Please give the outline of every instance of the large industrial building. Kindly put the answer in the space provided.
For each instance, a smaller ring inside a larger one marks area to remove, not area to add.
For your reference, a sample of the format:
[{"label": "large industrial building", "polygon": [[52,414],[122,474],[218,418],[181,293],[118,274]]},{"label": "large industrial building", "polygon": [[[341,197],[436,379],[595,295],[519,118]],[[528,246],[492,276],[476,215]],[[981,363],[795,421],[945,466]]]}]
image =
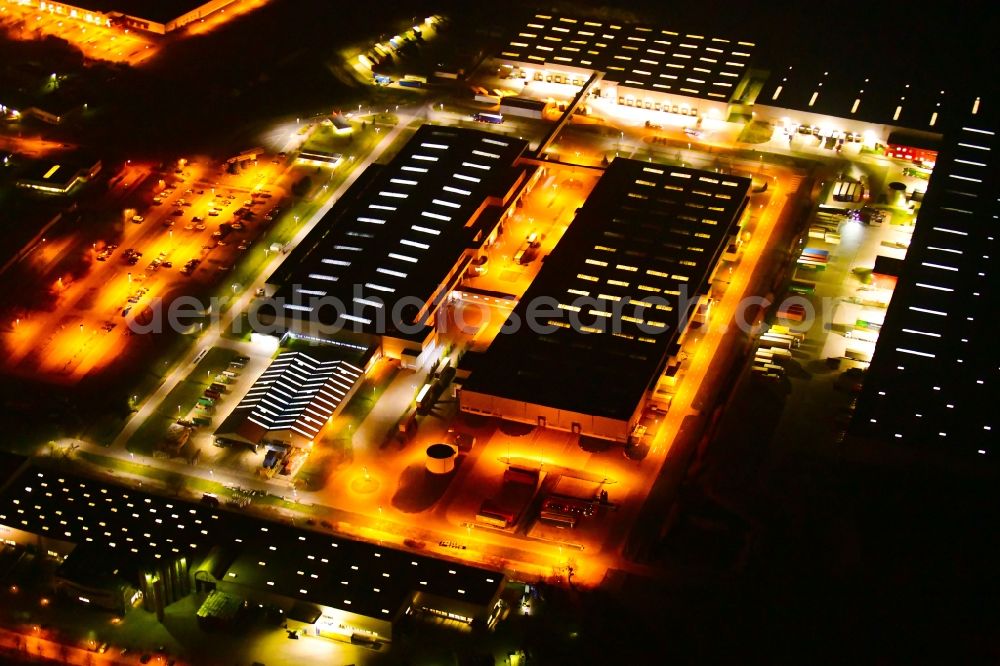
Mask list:
[{"label": "large industrial building", "polygon": [[1000,301],[996,271],[1000,213],[1000,142],[995,131],[995,112],[988,122],[977,98],[973,111],[945,133],[944,146],[926,192],[907,255],[883,323],[851,428],[853,435],[910,445],[935,445],[947,451],[977,455],[995,454],[988,443],[995,441],[992,429],[999,426],[995,406],[1000,370],[1000,352],[991,330]]},{"label": "large industrial building", "polygon": [[754,119],[772,124],[776,131],[790,137],[807,134],[822,138],[863,144],[871,148],[878,144],[900,147],[898,158],[908,156],[906,148],[917,148],[920,161],[933,165],[935,153],[947,113],[953,113],[956,100],[951,100],[944,90],[928,88],[922,80],[907,81],[879,70],[869,74],[852,68],[820,69],[794,65],[772,70],[756,97],[753,107]]},{"label": "large industrial building", "polygon": [[737,231],[749,195],[750,179],[619,158],[612,162],[516,308],[507,324],[518,323],[516,332],[498,335],[463,386],[460,395],[461,410],[624,442],[639,420],[644,404],[660,382],[677,367],[676,356],[695,311],[707,309],[710,283],[725,248]]},{"label": "large industrial building", "polygon": [[0,0],[4,3],[21,6],[37,7],[38,11],[103,26],[120,26],[124,28],[137,29],[159,34],[165,34],[184,27],[232,4],[236,0],[80,0],[80,5],[61,2],[51,2],[44,0]]},{"label": "large industrial building", "polygon": [[422,365],[436,347],[435,314],[480,250],[495,241],[503,221],[537,172],[537,167],[519,162],[528,144],[523,140],[476,130],[423,125],[388,165],[371,165],[268,281],[268,291],[275,296],[274,313],[262,312],[263,320],[273,314],[279,328],[297,337],[320,340],[355,337],[361,345],[377,347],[384,356],[402,360],[405,368]]},{"label": "large industrial building", "polygon": [[702,35],[681,33],[658,27],[602,21],[538,12],[508,41],[499,54],[500,62],[513,69],[513,75],[528,82],[536,81],[581,87],[595,77],[590,93],[617,104],[695,118],[708,117],[726,120],[732,111],[730,104],[740,99],[745,91],[754,43]]},{"label": "large industrial building", "polygon": [[499,596],[506,582],[502,574],[479,568],[241,516],[204,504],[159,496],[79,476],[25,465],[0,487],[0,538],[3,548],[32,554],[59,562],[56,591],[77,602],[120,612],[139,605],[163,618],[165,607],[193,593],[206,598],[207,614],[213,613],[213,593],[227,596],[236,610],[249,604],[264,606],[287,617],[289,628],[305,634],[353,640],[391,641],[393,625],[404,616],[444,618],[460,624],[489,626],[497,619]]}]

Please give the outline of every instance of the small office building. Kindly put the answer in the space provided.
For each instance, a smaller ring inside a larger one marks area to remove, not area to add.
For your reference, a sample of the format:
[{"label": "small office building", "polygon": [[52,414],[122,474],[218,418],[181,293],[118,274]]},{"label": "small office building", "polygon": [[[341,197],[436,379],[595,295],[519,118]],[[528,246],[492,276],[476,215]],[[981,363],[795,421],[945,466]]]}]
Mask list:
[{"label": "small office building", "polygon": [[52,162],[41,160],[31,163],[20,177],[16,180],[16,185],[21,188],[32,190],[46,194],[61,195],[68,194],[80,185],[92,179],[100,172],[103,163],[99,160],[93,160],[77,156],[67,156],[58,162]]},{"label": "small office building", "polygon": [[1000,382],[1000,347],[996,343],[993,325],[998,297],[996,238],[1000,206],[1000,145],[996,109],[981,109],[977,98],[973,114],[962,114],[945,133],[940,154],[923,201],[905,259],[889,267],[877,262],[875,268],[894,277],[895,288],[879,330],[878,339],[850,427],[851,434],[864,441],[888,443],[916,449],[927,448],[961,458],[976,459],[996,454],[994,429],[1000,429],[996,408],[997,387]]},{"label": "small office building", "polygon": [[215,432],[216,440],[227,443],[248,445],[255,450],[266,443],[277,443],[298,448],[310,448],[320,432],[347,403],[363,380],[365,361],[372,356],[371,352],[356,360],[360,366],[345,359],[342,352],[326,347],[317,346],[306,350],[284,352],[278,355],[267,369],[254,383],[246,394]]},{"label": "small office building", "polygon": [[910,81],[878,70],[869,72],[853,68],[823,68],[797,64],[793,66],[773,68],[756,97],[753,107],[754,119],[773,125],[776,136],[805,138],[811,136],[843,145],[860,144],[872,150],[878,145],[893,145],[886,155],[910,158],[905,149],[933,149],[937,144],[946,115],[952,112],[952,101],[943,90],[927,88],[925,83],[917,80]]}]

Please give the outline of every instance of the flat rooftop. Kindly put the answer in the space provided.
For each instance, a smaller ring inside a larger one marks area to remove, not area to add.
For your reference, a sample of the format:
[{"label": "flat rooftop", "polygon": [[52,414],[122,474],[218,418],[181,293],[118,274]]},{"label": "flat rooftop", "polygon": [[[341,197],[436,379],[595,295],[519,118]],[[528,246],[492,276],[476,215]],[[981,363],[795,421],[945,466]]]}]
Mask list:
[{"label": "flat rooftop", "polygon": [[963,118],[958,127],[947,132],[917,220],[915,231],[884,322],[851,428],[853,433],[905,444],[931,444],[960,454],[993,455],[1000,453],[995,445],[1000,424],[995,407],[1000,383],[1000,352],[991,323],[1000,304],[1000,284],[997,280],[1000,193],[1000,128],[995,110],[988,119],[983,108],[980,114]]},{"label": "flat rooftop", "polygon": [[164,24],[207,4],[211,0],[73,0],[70,4],[79,8],[107,14],[116,12],[137,18],[147,19],[154,22]]},{"label": "flat rooftop", "polygon": [[281,594],[304,602],[328,606],[372,617],[391,620],[399,609],[418,591],[478,605],[488,605],[502,583],[502,575],[480,568],[414,555],[393,549],[274,524],[259,523],[256,534],[248,540],[225,575],[244,585]]},{"label": "flat rooftop", "polygon": [[0,496],[0,524],[76,544],[81,556],[100,564],[99,575],[115,570],[135,573],[144,565],[165,558],[187,556],[191,561],[201,559],[219,541],[232,536],[217,510],[107,484],[82,477],[30,467],[7,486]]},{"label": "flat rooftop", "polygon": [[527,141],[478,130],[423,125],[388,165],[374,168],[373,175],[362,177],[288,258],[270,281],[280,286],[276,295],[285,302],[278,306],[285,318],[381,334],[395,332],[393,310],[398,308],[406,325],[423,325],[421,307],[430,300],[445,295],[437,291],[466,251],[482,243],[479,216],[493,197],[500,197],[511,185],[515,162],[527,148]]},{"label": "flat rooftop", "polygon": [[[620,158],[613,161],[511,315],[521,324],[515,333],[500,333],[463,386],[464,390],[615,419],[629,419],[647,390],[655,382],[701,294],[744,207],[750,186],[750,179]],[[534,329],[525,324],[531,309],[544,305],[547,309]]]},{"label": "flat rooftop", "polygon": [[685,34],[663,28],[536,12],[500,51],[501,58],[544,67],[568,66],[605,72],[605,79],[633,88],[726,102],[731,98],[747,69],[754,43],[696,34]]},{"label": "flat rooftop", "polygon": [[501,574],[471,566],[415,555],[389,548],[264,521],[186,501],[164,497],[82,477],[29,467],[0,493],[0,524],[78,544],[67,563],[79,560],[73,570],[98,577],[118,570],[124,575],[141,571],[141,566],[167,557],[186,556],[193,565],[205,558],[217,546],[235,554],[226,572],[241,584],[307,602],[380,617],[388,615],[381,610],[389,609],[391,618],[413,592],[419,591],[476,604],[488,604],[503,582]]},{"label": "flat rooftop", "polygon": [[860,68],[836,66],[827,68],[794,65],[774,68],[757,97],[756,104],[802,111],[871,123],[892,125],[931,132],[940,132],[948,113],[956,113],[959,100],[948,95],[949,91],[930,87],[924,79],[895,76],[882,68],[874,67],[869,71]]},{"label": "flat rooftop", "polygon": [[19,180],[30,183],[40,184],[63,188],[68,187],[79,175],[82,165],[68,160],[61,160],[57,162],[38,161],[29,165],[21,175]]}]

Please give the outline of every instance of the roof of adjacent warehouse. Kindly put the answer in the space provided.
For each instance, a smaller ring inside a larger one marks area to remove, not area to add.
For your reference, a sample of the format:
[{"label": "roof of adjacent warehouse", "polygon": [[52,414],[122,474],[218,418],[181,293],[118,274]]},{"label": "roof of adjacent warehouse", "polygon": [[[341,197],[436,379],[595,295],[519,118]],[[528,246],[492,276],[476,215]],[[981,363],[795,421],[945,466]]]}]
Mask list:
[{"label": "roof of adjacent warehouse", "polygon": [[[750,179],[620,158],[613,161],[511,315],[512,333],[500,333],[462,389],[581,413],[623,419],[629,418],[658,374],[704,289],[749,194]],[[536,318],[539,326],[528,326],[528,318]]]},{"label": "roof of adjacent warehouse", "polygon": [[224,575],[239,583],[274,592],[298,600],[332,607],[376,618],[392,619],[401,606],[417,591],[479,605],[489,604],[502,582],[502,574],[472,566],[420,556],[381,546],[270,523],[258,525],[256,536],[246,543]]},{"label": "roof of adjacent warehouse", "polygon": [[996,275],[1000,212],[999,124],[994,113],[989,119],[977,105],[978,113],[964,117],[956,128],[947,132],[916,222],[914,234],[886,316],[851,427],[853,433],[908,444],[932,444],[954,452],[981,455],[993,453],[988,443],[996,441],[992,429],[999,426],[994,405],[1000,373],[1000,352],[989,324],[1000,304]]},{"label": "roof of adjacent warehouse", "polygon": [[423,125],[390,163],[376,170],[371,177],[360,179],[343,198],[345,203],[331,211],[287,259],[272,280],[281,284],[278,293],[284,315],[328,326],[339,326],[382,334],[393,332],[399,318],[408,326],[422,325],[417,305],[404,306],[410,298],[426,304],[468,248],[475,243],[480,231],[476,222],[492,196],[500,196],[511,183],[512,166],[528,146],[521,139],[479,130]]},{"label": "roof of adjacent warehouse", "polygon": [[954,111],[955,103],[944,89],[930,87],[922,80],[901,78],[891,73],[877,71],[873,74],[853,68],[833,67],[829,68],[794,65],[773,68],[756,99],[756,104],[801,111],[872,123],[892,125],[930,132],[940,132],[944,125],[945,115]]},{"label": "roof of adjacent warehouse", "polygon": [[501,58],[539,66],[570,66],[605,72],[605,79],[628,87],[719,101],[729,101],[747,70],[754,43],[696,34],[682,33],[659,27],[595,20],[537,12],[500,51]]},{"label": "roof of adjacent warehouse", "polygon": [[305,602],[335,607],[375,617],[392,617],[412,593],[420,591],[473,604],[487,605],[504,583],[503,575],[478,567],[417,555],[383,546],[265,521],[178,499],[161,496],[66,473],[28,467],[0,495],[0,524],[77,544],[67,563],[77,558],[95,578],[115,573],[126,577],[159,560],[185,556],[194,565],[218,546],[228,554],[218,573],[247,586]]}]

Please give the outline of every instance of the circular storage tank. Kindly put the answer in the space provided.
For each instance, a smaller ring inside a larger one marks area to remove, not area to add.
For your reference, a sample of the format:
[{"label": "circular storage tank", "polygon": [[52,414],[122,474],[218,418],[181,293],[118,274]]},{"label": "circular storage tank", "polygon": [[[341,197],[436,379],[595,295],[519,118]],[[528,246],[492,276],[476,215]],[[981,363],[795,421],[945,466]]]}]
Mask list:
[{"label": "circular storage tank", "polygon": [[429,446],[426,451],[426,459],[425,464],[427,471],[436,474],[448,474],[454,470],[457,453],[457,449],[450,445],[443,443],[436,443]]}]

